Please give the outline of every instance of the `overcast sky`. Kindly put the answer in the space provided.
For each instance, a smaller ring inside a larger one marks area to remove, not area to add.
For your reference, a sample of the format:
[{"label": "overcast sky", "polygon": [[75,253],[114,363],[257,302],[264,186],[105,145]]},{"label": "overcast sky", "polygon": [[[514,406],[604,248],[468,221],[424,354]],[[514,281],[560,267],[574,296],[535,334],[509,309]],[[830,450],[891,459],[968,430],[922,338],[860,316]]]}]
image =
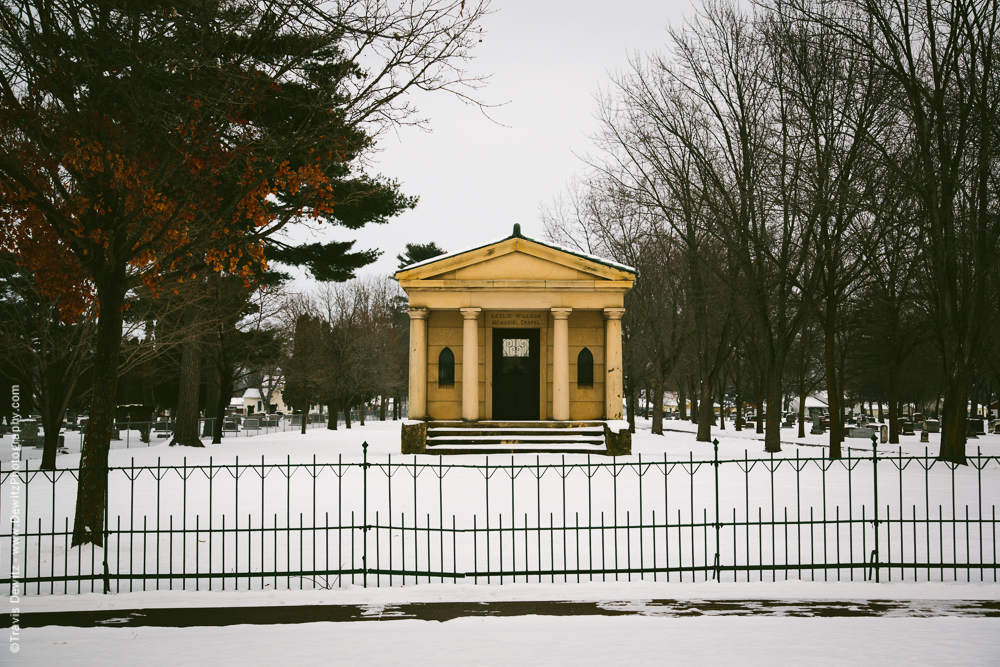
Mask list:
[{"label": "overcast sky", "polygon": [[449,252],[509,235],[514,223],[520,223],[524,234],[541,238],[540,206],[549,204],[583,166],[577,157],[590,151],[589,136],[597,129],[595,94],[608,83],[610,73],[626,69],[631,55],[659,50],[666,44],[668,24],[677,25],[694,11],[689,1],[619,0],[493,0],[492,13],[483,21],[484,36],[469,67],[470,74],[491,76],[478,97],[490,104],[507,103],[488,112],[496,123],[446,93],[425,94],[415,99],[422,116],[429,118],[429,133],[412,127],[382,137],[372,170],[399,181],[405,194],[419,197],[418,206],[383,225],[371,225],[359,231],[331,229],[319,239],[357,240],[356,249],[378,248],[384,252],[379,261],[360,273],[393,273],[406,243],[435,242]]}]

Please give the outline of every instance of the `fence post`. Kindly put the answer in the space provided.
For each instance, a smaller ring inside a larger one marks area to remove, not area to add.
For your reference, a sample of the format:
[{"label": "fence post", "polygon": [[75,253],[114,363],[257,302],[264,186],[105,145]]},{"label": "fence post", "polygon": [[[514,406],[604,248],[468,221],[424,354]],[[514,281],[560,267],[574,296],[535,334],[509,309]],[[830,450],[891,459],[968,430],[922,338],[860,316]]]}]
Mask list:
[{"label": "fence post", "polygon": [[362,562],[363,574],[363,587],[367,588],[367,576],[368,572],[367,563],[367,534],[370,527],[367,522],[367,473],[369,465],[367,461],[367,452],[368,444],[365,440],[362,445],[363,451],[363,461],[362,465],[363,477],[363,515],[362,519],[363,545]]},{"label": "fence post", "polygon": [[109,521],[108,512],[109,504],[108,500],[110,481],[110,475],[112,468],[108,466],[105,486],[104,509],[104,529],[103,552],[103,570],[104,594],[110,594],[110,580],[108,558],[108,550],[110,545],[109,532]]},{"label": "fence post", "polygon": [[873,449],[873,482],[874,516],[873,520],[874,530],[874,549],[871,556],[871,567],[874,572],[875,582],[879,584],[880,576],[878,565],[879,561],[879,513],[877,459],[877,437],[873,434],[871,438]]},{"label": "fence post", "polygon": [[714,458],[713,462],[714,468],[715,502],[715,531],[716,545],[713,577],[721,584],[720,542],[720,532],[721,528],[720,517],[719,492],[719,468],[720,464],[718,454],[719,440],[713,438]]}]

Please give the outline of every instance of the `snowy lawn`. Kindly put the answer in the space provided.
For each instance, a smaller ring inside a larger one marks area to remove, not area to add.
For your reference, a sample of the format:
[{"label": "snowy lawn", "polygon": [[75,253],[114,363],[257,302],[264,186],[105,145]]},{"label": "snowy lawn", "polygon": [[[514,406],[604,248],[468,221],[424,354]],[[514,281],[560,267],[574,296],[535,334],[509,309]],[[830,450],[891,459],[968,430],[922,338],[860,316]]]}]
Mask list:
[{"label": "snowy lawn", "polygon": [[[212,568],[213,578],[115,579],[112,594],[60,595],[63,584],[30,585],[21,602],[22,613],[68,610],[338,604],[370,605],[372,613],[401,602],[593,600],[625,604],[658,599],[925,600],[928,618],[663,617],[658,615],[474,617],[438,622],[414,620],[262,626],[97,628],[48,627],[20,630],[20,652],[2,661],[10,665],[345,664],[622,664],[995,665],[1000,655],[1000,619],[938,616],[934,600],[1000,600],[994,569],[881,569],[882,583],[862,583],[862,570],[768,571],[724,574],[724,583],[703,580],[708,572],[637,575],[575,576],[504,576],[502,586],[435,577],[380,577],[378,589],[342,577],[262,576],[267,569],[360,564],[360,516],[363,512],[360,442],[369,442],[368,523],[383,526],[369,531],[369,560],[413,570],[485,571],[529,569],[590,567],[666,565],[709,564],[714,550],[715,466],[686,463],[712,460],[712,447],[694,441],[692,424],[667,421],[665,436],[650,435],[648,422],[640,424],[631,456],[612,461],[603,457],[522,455],[495,457],[466,457],[438,458],[399,456],[399,423],[369,423],[363,428],[231,438],[202,450],[156,447],[111,451],[111,491],[111,528],[121,516],[124,530],[111,536],[109,559],[112,573],[141,572],[143,566],[163,572]],[[718,430],[720,460],[735,461],[720,466],[719,501],[721,520],[746,524],[724,529],[720,542],[723,563],[772,562],[786,558],[809,563],[807,544],[817,563],[867,559],[874,533],[860,524],[753,525],[759,516],[791,519],[872,511],[873,471],[870,460],[843,464],[799,463],[824,455],[821,436],[807,436],[800,445],[787,429],[778,463],[745,465],[741,459],[766,458],[755,433]],[[880,504],[915,509],[918,516],[962,517],[968,503],[974,516],[988,516],[1000,499],[1000,467],[993,457],[980,466],[896,465],[889,459],[878,463]],[[882,551],[920,538],[914,553],[947,560],[956,555],[995,563],[995,524],[899,523],[881,524]],[[29,485],[28,524],[58,531],[70,526],[76,481],[65,471],[57,483],[36,476]],[[100,572],[101,551],[66,549],[61,536],[42,538],[43,552],[27,550],[27,566],[44,574],[81,571]],[[459,527],[490,520],[491,544],[487,549],[484,534],[455,533],[452,552],[451,514]],[[1000,456],[1000,436],[984,436],[969,446],[988,457]],[[312,510],[347,529],[317,531]],[[903,454],[924,454],[925,446],[904,437]],[[871,443],[848,440],[852,455],[867,455]],[[74,470],[78,456],[59,456],[60,469]],[[171,523],[206,532],[165,532]],[[599,531],[601,512],[618,530]],[[225,517],[227,531],[238,521],[241,533],[218,533]],[[0,496],[0,508],[7,507],[9,477]],[[128,531],[144,522],[156,534]],[[0,558],[9,558],[10,543],[0,542]],[[231,568],[241,576],[218,577]],[[888,550],[879,561],[897,560]],[[938,447],[932,434],[930,459]]]},{"label": "snowy lawn", "polygon": [[761,618],[539,617],[528,616],[509,618],[462,618],[440,623],[412,620],[377,623],[314,623],[298,625],[173,628],[68,628],[51,626],[25,632],[21,652],[4,662],[10,665],[100,665],[104,666],[249,665],[301,664],[306,665],[575,665],[644,664],[773,666],[778,665],[842,665],[865,664],[908,667],[946,665],[993,666],[1000,655],[1000,623],[995,619],[916,618]]},{"label": "snowy lawn", "polygon": [[[25,601],[22,612],[92,609],[127,610],[149,608],[208,606],[273,606],[313,604],[368,604],[373,622],[174,628],[155,627],[85,628],[51,626],[20,630],[20,652],[4,663],[14,665],[124,665],[293,664],[452,665],[653,664],[830,665],[869,664],[910,666],[951,664],[995,665],[1000,652],[1000,619],[941,616],[934,601],[956,599],[1000,599],[1000,586],[977,584],[815,584],[799,582],[735,584],[655,584],[635,582],[562,586],[547,584],[520,584],[498,587],[433,585],[388,589],[347,588],[334,591],[303,591],[219,593],[172,592],[40,597]],[[896,599],[924,600],[919,606],[928,617],[854,618],[734,617],[708,615],[681,618],[656,615],[655,611],[632,616],[558,616],[470,617],[438,622],[393,619],[382,615],[385,604],[405,602],[583,600],[607,601],[608,605],[642,607],[642,601],[662,599],[734,599],[841,600]]]},{"label": "snowy lawn", "polygon": [[[640,422],[630,457],[531,454],[447,457],[399,455],[399,422],[370,422],[364,427],[233,437],[201,449],[155,446],[111,451],[108,566],[114,592],[172,589],[261,590],[332,588],[363,584],[362,568],[374,569],[366,584],[397,587],[402,584],[628,581],[701,581],[712,576],[716,551],[723,581],[785,580],[861,581],[877,547],[880,580],[996,581],[996,505],[1000,503],[1000,435],[987,435],[969,443],[970,465],[956,467],[934,462],[938,435],[922,446],[917,436],[904,437],[901,448],[881,448],[877,471],[870,460],[871,442],[848,439],[845,462],[825,462],[824,436],[795,437],[796,430],[783,429],[783,451],[772,458],[764,453],[760,434],[716,429],[719,442],[718,488],[711,444],[694,442],[694,424],[668,420],[664,437],[650,434],[648,421]],[[26,586],[27,595],[101,590],[103,551],[69,548],[79,454],[60,455],[58,474],[32,473],[24,498],[24,524],[30,533],[24,560],[27,574],[52,580]],[[0,538],[0,566],[10,572],[10,537]],[[361,466],[361,442],[369,443],[367,476]],[[0,509],[10,496],[10,476],[0,490]],[[874,521],[876,472],[878,476],[878,546]],[[59,577],[78,573],[98,578],[64,582]]]}]

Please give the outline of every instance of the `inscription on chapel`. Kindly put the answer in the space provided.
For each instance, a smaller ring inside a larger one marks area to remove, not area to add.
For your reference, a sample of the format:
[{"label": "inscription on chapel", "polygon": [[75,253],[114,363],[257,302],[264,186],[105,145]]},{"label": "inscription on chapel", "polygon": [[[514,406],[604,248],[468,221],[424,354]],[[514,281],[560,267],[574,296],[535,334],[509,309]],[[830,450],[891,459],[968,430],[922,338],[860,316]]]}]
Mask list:
[{"label": "inscription on chapel", "polygon": [[489,326],[494,328],[517,327],[542,327],[546,326],[546,312],[495,311],[490,312]]}]

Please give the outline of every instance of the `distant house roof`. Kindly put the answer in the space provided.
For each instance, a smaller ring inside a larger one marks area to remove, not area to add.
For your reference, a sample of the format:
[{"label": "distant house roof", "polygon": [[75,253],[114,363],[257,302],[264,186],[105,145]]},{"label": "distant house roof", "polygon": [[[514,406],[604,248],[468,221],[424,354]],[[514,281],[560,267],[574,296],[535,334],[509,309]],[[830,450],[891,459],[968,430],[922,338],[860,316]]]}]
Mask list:
[{"label": "distant house roof", "polygon": [[[822,399],[815,396],[807,396],[805,403],[805,409],[823,409],[828,408],[828,404]],[[790,406],[793,410],[797,410],[799,406],[799,401],[797,397],[790,402]]]},{"label": "distant house roof", "polygon": [[242,399],[260,400],[264,400],[260,389],[254,388],[250,388],[245,390]]}]

